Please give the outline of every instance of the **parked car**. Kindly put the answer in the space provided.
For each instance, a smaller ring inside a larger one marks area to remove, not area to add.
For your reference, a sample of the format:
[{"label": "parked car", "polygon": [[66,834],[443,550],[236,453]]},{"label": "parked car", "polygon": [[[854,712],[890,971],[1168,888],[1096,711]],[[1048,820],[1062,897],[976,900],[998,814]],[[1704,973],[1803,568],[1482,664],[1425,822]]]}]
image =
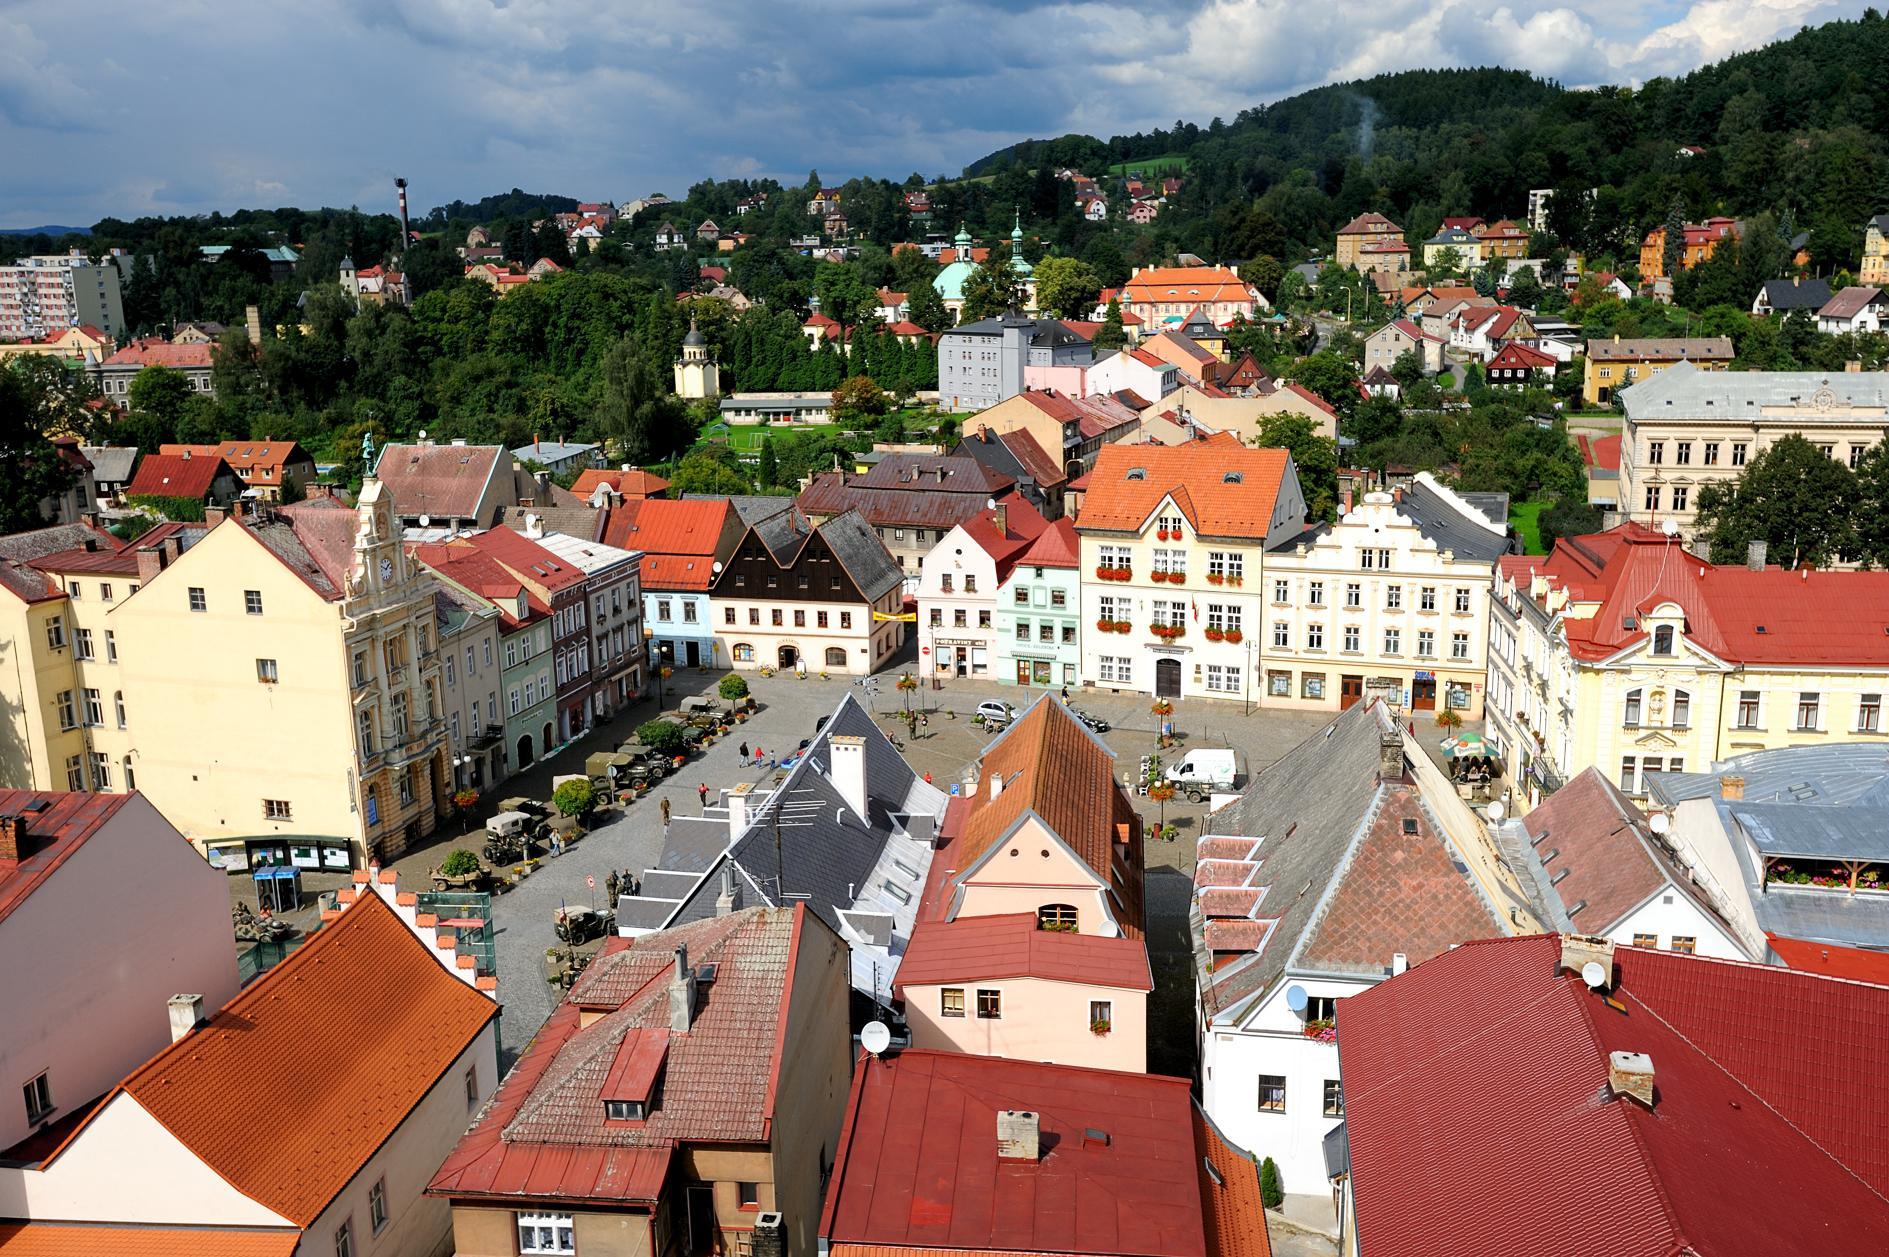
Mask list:
[{"label": "parked car", "polygon": [[1094,733],[1101,734],[1109,732],[1112,727],[1109,722],[1104,719],[1071,706],[1067,710],[1081,723]]},{"label": "parked car", "polygon": [[1224,748],[1202,748],[1190,750],[1179,762],[1166,767],[1166,779],[1193,802],[1200,802],[1213,792],[1232,790],[1238,777],[1237,757],[1233,750]]},{"label": "parked car", "polygon": [[978,705],[975,714],[987,721],[996,721],[1008,723],[1015,719],[1015,709],[1007,702],[1000,700],[987,700]]}]

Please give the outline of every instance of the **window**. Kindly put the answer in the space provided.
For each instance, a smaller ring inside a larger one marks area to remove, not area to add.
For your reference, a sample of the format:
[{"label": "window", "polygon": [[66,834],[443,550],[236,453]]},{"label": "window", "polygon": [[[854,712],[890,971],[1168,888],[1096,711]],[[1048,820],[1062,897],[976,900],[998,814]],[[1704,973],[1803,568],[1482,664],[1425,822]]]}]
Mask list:
[{"label": "window", "polygon": [[[362,756],[369,756],[374,753],[373,718],[371,709],[361,711],[357,716],[357,735]],[[512,714],[516,714],[519,709],[518,692],[515,687],[511,692]]]},{"label": "window", "polygon": [[[978,628],[983,629],[990,629],[992,625],[992,612],[987,609],[980,609],[978,613]],[[821,626],[825,627],[826,613],[821,612]]]},{"label": "window", "polygon": [[1429,658],[1435,656],[1435,635],[1432,630],[1418,630],[1416,653],[1418,657]]},{"label": "window", "polygon": [[[113,586],[109,583],[101,583],[100,588],[102,601],[109,602],[114,600]],[[1853,466],[1855,461],[1853,457]]]},{"label": "window", "polygon": [[1471,609],[1471,590],[1466,587],[1459,587],[1455,590],[1454,605],[1454,610],[1459,613],[1468,613]]},{"label": "window", "polygon": [[263,600],[261,592],[257,590],[245,590],[245,612],[250,615],[263,615]]},{"label": "window", "polygon": [[1760,714],[1760,692],[1753,690],[1742,690],[1739,695],[1737,706],[1736,727],[1742,729],[1758,729]]},{"label": "window", "polygon": [[750,1210],[759,1210],[759,1184],[755,1182],[737,1181],[736,1186],[737,1201],[740,1208]]},{"label": "window", "polygon": [[682,603],[682,618],[684,623],[693,624],[698,622],[698,604],[692,601]]},{"label": "window", "polygon": [[372,1232],[378,1234],[385,1226],[388,1220],[385,1180],[383,1176],[371,1186],[369,1196],[369,1209]]},{"label": "window", "polygon": [[1690,693],[1683,690],[1675,690],[1673,695],[1670,725],[1679,730],[1690,726]]},{"label": "window", "polygon": [[572,1215],[561,1215],[530,1213],[516,1214],[519,1254],[575,1254],[574,1224]]},{"label": "window", "polygon": [[122,730],[128,727],[126,706],[122,689],[114,692],[114,711],[117,727]]},{"label": "window", "polygon": [[1731,466],[1741,467],[1746,464],[1748,445],[1744,442],[1733,442],[1731,450]]},{"label": "window", "polygon": [[67,591],[70,598],[74,600],[78,600],[82,598],[82,584],[76,580],[68,582]]},{"label": "window", "polygon": [[1402,609],[1403,603],[1403,587],[1399,585],[1391,585],[1386,587],[1385,594],[1385,610],[1390,611],[1398,611]]},{"label": "window", "polygon": [[996,989],[978,988],[976,992],[976,1014],[979,1019],[1001,1019],[1001,991]]},{"label": "window", "polygon": [[200,613],[207,610],[205,591],[202,587],[189,587],[188,592],[189,611]]},{"label": "window", "polygon": [[1323,1093],[1322,1116],[1329,1118],[1343,1118],[1344,1112],[1341,1081],[1336,1079],[1326,1079],[1323,1084]]},{"label": "window", "polygon": [[795,609],[793,613],[793,623],[795,627],[806,627],[806,613],[804,609]]},{"label": "window", "polygon": [[83,689],[83,706],[84,724],[89,727],[102,727],[104,722],[101,690],[93,688]]},{"label": "window", "polygon": [[1280,605],[1286,605],[1290,603],[1290,585],[1288,580],[1275,580],[1273,602]]},{"label": "window", "polygon": [[1673,487],[1672,494],[1671,508],[1675,511],[1683,511],[1688,509],[1689,499],[1689,487],[1684,485],[1677,485]]},{"label": "window", "polygon": [[1343,630],[1343,651],[1356,653],[1361,650],[1361,631],[1359,627],[1347,625]]},{"label": "window", "polygon": [[118,658],[114,632],[110,630],[105,630],[105,640],[107,656],[107,662],[116,663]]},{"label": "window", "polygon": [[1681,936],[1675,935],[1672,939],[1670,950],[1677,953],[1696,954],[1696,936]]},{"label": "window", "polygon": [[1345,601],[1345,608],[1350,609],[1359,609],[1362,605],[1362,585],[1354,582],[1346,584]]},{"label": "window", "polygon": [[647,1109],[643,1101],[617,1100],[605,1100],[605,1116],[607,1120],[620,1121],[643,1121],[647,1119]]},{"label": "window", "polygon": [[1315,607],[1323,607],[1325,602],[1324,593],[1324,581],[1314,580],[1307,583],[1308,605]]},{"label": "window", "polygon": [[68,791],[75,793],[84,791],[85,787],[84,773],[82,757],[78,755],[73,755],[68,757],[65,763],[67,787]]},{"label": "window", "polygon": [[737,643],[732,649],[732,654],[735,660],[741,662],[752,662],[754,658],[754,649],[750,643]]},{"label": "window", "polygon": [[1089,1002],[1089,1028],[1092,1033],[1106,1034],[1112,1031],[1112,1001],[1098,1001]]},{"label": "window", "polygon": [[965,1014],[965,990],[960,987],[941,987],[940,998],[941,1002],[940,1015],[946,1018],[963,1018]]},{"label": "window", "polygon": [[91,629],[77,628],[74,635],[74,654],[76,659],[83,661],[89,661],[95,659]]},{"label": "window", "polygon": [[1632,946],[1645,949],[1656,949],[1658,945],[1658,934],[1637,933],[1633,935]]},{"label": "window", "polygon": [[1272,638],[1272,643],[1275,648],[1284,649],[1289,647],[1289,635],[1290,629],[1289,624],[1284,621],[1275,621],[1273,625]]},{"label": "window", "polygon": [[131,758],[128,754],[122,761],[125,787],[127,792],[136,790],[134,768]]},{"label": "window", "polygon": [[1623,725],[1630,728],[1637,727],[1641,724],[1643,691],[1637,687],[1626,694],[1623,713]]},{"label": "window", "polygon": [[1017,641],[1022,642],[1030,641],[1029,622],[1020,620],[1016,625],[1015,630],[1015,636]]},{"label": "window", "polygon": [[1394,628],[1385,630],[1384,637],[1384,653],[1388,655],[1396,655],[1401,653],[1401,635],[1400,630]]},{"label": "window", "polygon": [[258,682],[272,684],[279,682],[279,677],[277,661],[273,659],[259,658],[256,661],[256,670]]},{"label": "window", "polygon": [[1209,664],[1206,668],[1205,688],[1209,691],[1224,693],[1240,693],[1242,688],[1241,671],[1238,666],[1228,666]]},{"label": "window", "polygon": [[941,592],[946,593],[953,593],[953,579],[952,575],[947,573],[941,576]]},{"label": "window", "polygon": [[1860,466],[1866,447],[1852,443],[1848,448],[1848,464],[1851,470],[1857,470]]},{"label": "window", "polygon": [[1661,495],[1661,488],[1657,485],[1651,485],[1646,488],[1644,498],[1644,509],[1651,511],[1656,511],[1660,509]]},{"label": "window", "polygon": [[1319,624],[1311,624],[1306,626],[1306,648],[1316,650],[1324,648],[1324,635],[1323,626]]},{"label": "window", "polygon": [[1018,606],[1025,606],[1029,605],[1030,597],[1028,588],[1023,586],[1017,586],[1014,591],[1014,604]]},{"label": "window", "polygon": [[1857,719],[1857,732],[1876,732],[1880,730],[1881,705],[1881,693],[1865,693],[1860,696]]},{"label": "window", "polygon": [[1420,611],[1431,612],[1437,610],[1437,591],[1435,586],[1421,586],[1418,606]]},{"label": "window", "polygon": [[748,623],[752,626],[758,626],[760,623],[760,609],[752,607],[748,609]]},{"label": "window", "polygon": [[285,821],[291,819],[291,806],[288,801],[276,799],[263,799],[263,806],[264,817],[268,820],[281,820]]},{"label": "window", "polygon": [[1669,625],[1662,625],[1655,628],[1653,640],[1653,653],[1664,656],[1673,654],[1674,628]]},{"label": "window", "polygon": [[413,802],[415,790],[415,767],[410,765],[398,777],[399,797],[401,804],[409,804]]},{"label": "window", "polygon": [[1122,657],[1101,656],[1098,660],[1098,677],[1101,683],[1122,686],[1132,685],[1132,658]]},{"label": "window", "polygon": [[54,1109],[50,1093],[49,1074],[43,1071],[23,1086],[26,1111],[29,1123],[36,1125],[45,1120]]},{"label": "window", "polygon": [[1717,465],[1719,458],[1720,442],[1705,442],[1703,446],[1703,454],[1702,461],[1704,465]]},{"label": "window", "polygon": [[1258,1111],[1265,1113],[1284,1113],[1286,1109],[1286,1080],[1284,1076],[1263,1074],[1258,1076]]},{"label": "window", "polygon": [[1648,447],[1648,464],[1658,465],[1664,462],[1664,441],[1650,441]]},{"label": "window", "polygon": [[1039,928],[1072,932],[1076,932],[1078,924],[1078,913],[1075,905],[1065,904],[1048,904],[1038,909]]},{"label": "window", "polygon": [[1679,465],[1690,465],[1693,445],[1691,441],[1680,441],[1675,444],[1675,463]]},{"label": "window", "polygon": [[46,622],[46,635],[49,648],[55,650],[62,649],[65,645],[65,638],[63,616],[53,615]]},{"label": "window", "polygon": [[77,726],[75,711],[73,691],[60,691],[56,699],[59,715],[60,729],[69,731]]},{"label": "window", "polygon": [[828,647],[825,652],[825,662],[828,667],[843,667],[846,663],[846,653],[843,648],[835,647]]},{"label": "window", "polygon": [[1820,694],[1816,692],[1801,692],[1798,700],[1796,729],[1803,731],[1813,731],[1819,728],[1820,704]]},{"label": "window", "polygon": [[783,610],[779,608],[773,608],[770,613],[771,626],[779,627],[783,625]]}]

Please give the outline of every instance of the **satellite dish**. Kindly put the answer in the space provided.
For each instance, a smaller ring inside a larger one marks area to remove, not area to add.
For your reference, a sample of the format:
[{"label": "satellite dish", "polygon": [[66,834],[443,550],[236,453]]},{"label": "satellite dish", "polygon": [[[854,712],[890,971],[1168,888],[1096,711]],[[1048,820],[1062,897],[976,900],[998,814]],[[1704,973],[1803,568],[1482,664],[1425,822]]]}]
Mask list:
[{"label": "satellite dish", "polygon": [[1656,811],[1649,816],[1648,827],[1655,835],[1663,835],[1667,833],[1670,827],[1670,820],[1665,813]]},{"label": "satellite dish", "polygon": [[1608,974],[1607,969],[1599,963],[1594,961],[1589,961],[1582,966],[1581,973],[1582,979],[1591,988],[1598,989],[1606,985]]},{"label": "satellite dish", "polygon": [[873,1021],[864,1026],[860,1033],[860,1040],[864,1049],[876,1057],[882,1054],[891,1042],[891,1034],[889,1029],[883,1022]]},{"label": "satellite dish", "polygon": [[426,528],[430,526],[430,515],[423,513],[418,518],[420,528]]},{"label": "satellite dish", "polygon": [[1660,530],[1662,534],[1669,538],[1673,538],[1678,535],[1679,529],[1676,521],[1671,519],[1663,520],[1660,526]]},{"label": "satellite dish", "polygon": [[712,562],[712,571],[718,573],[722,571],[724,565],[719,561]]},{"label": "satellite dish", "polygon": [[1288,987],[1286,994],[1286,1001],[1289,1009],[1294,1012],[1303,1012],[1307,1007],[1309,1002],[1308,993],[1300,986],[1295,984]]},{"label": "satellite dish", "polygon": [[1499,800],[1490,803],[1485,810],[1490,822],[1500,823],[1506,815],[1505,805]]}]

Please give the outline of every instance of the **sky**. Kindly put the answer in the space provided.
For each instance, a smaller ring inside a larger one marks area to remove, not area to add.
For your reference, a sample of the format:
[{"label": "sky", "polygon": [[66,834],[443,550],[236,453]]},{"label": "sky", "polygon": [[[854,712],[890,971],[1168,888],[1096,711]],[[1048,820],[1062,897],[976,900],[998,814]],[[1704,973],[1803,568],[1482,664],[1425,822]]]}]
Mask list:
[{"label": "sky", "polygon": [[678,196],[699,179],[772,176],[798,184],[814,168],[830,184],[858,175],[956,174],[967,162],[1019,139],[1081,131],[1104,138],[1183,120],[1202,123],[1321,84],[1411,68],[1491,64],[1526,69],[1573,86],[1634,82],[1694,68],[1834,18],[1859,16],[1870,0],[1583,0],[1578,6],[1451,0],[884,0],[179,0],[151,6],[103,0],[75,22],[71,0],[0,0],[0,228],[287,205],[393,210],[392,178],[408,177],[414,212],[514,188],[616,202],[660,190]]}]

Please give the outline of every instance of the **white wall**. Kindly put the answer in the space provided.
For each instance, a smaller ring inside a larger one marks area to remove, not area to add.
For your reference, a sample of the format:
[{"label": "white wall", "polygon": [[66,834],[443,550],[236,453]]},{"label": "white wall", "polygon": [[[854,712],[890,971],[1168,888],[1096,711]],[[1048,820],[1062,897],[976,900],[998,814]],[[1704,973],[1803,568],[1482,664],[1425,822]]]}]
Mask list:
[{"label": "white wall", "polygon": [[1718,923],[1699,908],[1692,899],[1669,884],[1625,917],[1607,936],[1621,946],[1631,946],[1636,933],[1656,935],[1658,949],[1671,950],[1674,935],[1695,938],[1697,955],[1724,959],[1761,960],[1762,956],[1749,955]]},{"label": "white wall", "polygon": [[99,1097],[170,1041],[167,1000],[176,993],[203,994],[207,1014],[221,1008],[237,991],[236,953],[230,936],[228,875],[213,869],[141,794],[133,797],[0,924],[0,1004],[8,1013],[0,1019],[0,1148],[28,1135],[21,1087],[47,1070],[57,1117]]}]

